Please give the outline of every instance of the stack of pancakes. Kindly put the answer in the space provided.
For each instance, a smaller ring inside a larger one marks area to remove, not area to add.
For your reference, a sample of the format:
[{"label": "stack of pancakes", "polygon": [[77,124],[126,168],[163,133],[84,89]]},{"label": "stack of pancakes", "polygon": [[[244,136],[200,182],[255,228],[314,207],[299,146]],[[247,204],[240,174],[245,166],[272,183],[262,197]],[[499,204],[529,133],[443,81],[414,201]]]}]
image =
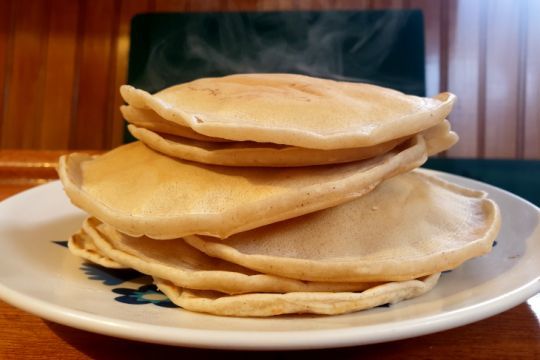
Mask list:
[{"label": "stack of pancakes", "polygon": [[59,172],[65,191],[73,203],[90,214],[79,232],[68,241],[72,253],[106,267],[134,269],[154,277],[155,284],[175,303],[188,310],[231,316],[266,316],[294,313],[341,314],[419,296],[434,287],[442,271],[455,268],[468,259],[488,253],[500,227],[499,209],[483,192],[462,188],[417,170],[430,155],[447,149],[458,140],[446,119],[456,98],[447,92],[434,98],[422,98],[367,84],[341,82],[287,74],[246,74],[198,80],[168,88],[153,95],[126,85],[120,91],[128,104],[121,109],[137,142],[121,146],[99,157],[75,153],[61,158]]}]

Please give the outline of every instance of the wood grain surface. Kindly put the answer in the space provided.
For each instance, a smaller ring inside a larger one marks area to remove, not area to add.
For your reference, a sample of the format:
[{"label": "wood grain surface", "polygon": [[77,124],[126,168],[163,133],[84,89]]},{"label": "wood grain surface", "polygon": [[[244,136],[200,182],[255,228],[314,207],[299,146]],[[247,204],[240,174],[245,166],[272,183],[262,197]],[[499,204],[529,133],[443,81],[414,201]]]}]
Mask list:
[{"label": "wood grain surface", "polygon": [[527,29],[525,33],[527,44],[525,48],[525,57],[523,66],[525,69],[525,92],[523,101],[524,121],[524,126],[523,130],[524,136],[524,158],[529,159],[537,159],[540,155],[540,100],[540,61],[540,20],[540,1],[530,2],[530,8],[527,9],[527,16],[526,23]]},{"label": "wood grain surface", "polygon": [[448,85],[456,94],[468,94],[460,97],[449,118],[453,128],[460,136],[460,144],[447,151],[449,157],[465,157],[477,154],[479,138],[479,110],[477,105],[479,101],[479,94],[471,89],[479,89],[481,52],[480,29],[479,22],[482,9],[480,1],[457,0],[456,6],[450,8],[449,15],[449,26],[456,30],[449,33],[449,42]]},{"label": "wood grain surface", "polygon": [[135,0],[53,0],[46,2],[39,0],[17,1],[0,1],[0,148],[21,148],[44,149],[80,148],[109,149],[122,143],[123,123],[117,107],[122,103],[117,88],[126,81],[130,22],[134,15],[145,12],[250,11],[293,10],[344,10],[417,8],[423,10],[426,32],[426,83],[428,96],[447,90],[457,93],[459,100],[450,118],[462,140],[446,154],[455,157],[521,158],[540,159],[540,32],[539,24],[540,6],[537,0],[282,0]]},{"label": "wood grain surface", "polygon": [[[44,320],[0,301],[0,359],[155,359],[219,359],[225,356],[245,357],[263,359],[296,359],[300,356],[312,359],[363,359],[378,358],[401,359],[407,358],[424,359],[454,359],[458,358],[491,359],[540,359],[540,293],[519,306],[485,320],[455,329],[410,339],[379,344],[337,349],[312,350],[297,352],[242,352],[194,349],[150,344],[119,339],[75,329]],[[56,158],[67,151],[0,151],[0,200],[37,184],[55,178]]]},{"label": "wood grain surface", "polygon": [[70,131],[72,114],[72,100],[74,96],[74,89],[76,62],[76,53],[78,40],[77,31],[79,24],[79,2],[69,0],[51,0],[50,4],[51,12],[49,18],[47,37],[54,41],[48,41],[44,61],[45,82],[43,93],[43,112],[40,127],[39,148],[47,149],[69,148]]},{"label": "wood grain surface", "polygon": [[[484,155],[488,157],[505,158],[517,158],[517,126],[519,83],[519,36],[521,17],[520,7],[512,0],[495,0],[488,2],[485,10],[487,15],[486,34],[486,70],[485,135]],[[504,28],[500,26],[501,22],[505,24]],[[499,121],[503,117],[506,121]]]}]

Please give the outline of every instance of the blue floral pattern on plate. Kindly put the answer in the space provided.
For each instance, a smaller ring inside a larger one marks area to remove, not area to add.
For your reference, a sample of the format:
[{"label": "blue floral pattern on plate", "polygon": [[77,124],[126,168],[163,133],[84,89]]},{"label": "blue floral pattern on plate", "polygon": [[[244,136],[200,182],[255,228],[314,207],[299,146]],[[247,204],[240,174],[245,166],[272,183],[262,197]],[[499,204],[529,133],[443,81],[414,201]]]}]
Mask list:
[{"label": "blue floral pattern on plate", "polygon": [[[159,291],[153,283],[151,278],[132,269],[112,269],[104,267],[89,262],[85,262],[79,267],[87,276],[89,280],[94,280],[101,281],[103,285],[110,286],[115,286],[137,279],[144,283],[144,284],[136,289],[128,288],[113,288],[111,292],[122,295],[114,298],[114,300],[127,304],[137,305],[146,304],[153,304],[162,307],[174,308],[178,306],[171,302],[166,295]],[[67,241],[51,241],[55,244],[67,248]]]},{"label": "blue floral pattern on plate", "polygon": [[62,240],[60,241],[51,241],[54,243],[60,246],[66,247],[67,249],[68,245],[68,241]]},{"label": "blue floral pattern on plate", "polygon": [[173,308],[178,307],[167,298],[167,296],[160,292],[154,284],[141,285],[138,289],[120,288],[116,288],[112,290],[115,293],[120,294],[123,296],[116,297],[115,300],[123,303],[139,305],[152,303],[153,304],[162,307],[166,307]]},{"label": "blue floral pattern on plate", "polygon": [[89,263],[85,263],[81,265],[80,269],[87,275],[90,280],[95,280],[102,281],[103,285],[113,286],[121,284],[125,282],[133,280],[142,276],[141,273],[131,269],[111,269],[107,268],[97,265]]}]

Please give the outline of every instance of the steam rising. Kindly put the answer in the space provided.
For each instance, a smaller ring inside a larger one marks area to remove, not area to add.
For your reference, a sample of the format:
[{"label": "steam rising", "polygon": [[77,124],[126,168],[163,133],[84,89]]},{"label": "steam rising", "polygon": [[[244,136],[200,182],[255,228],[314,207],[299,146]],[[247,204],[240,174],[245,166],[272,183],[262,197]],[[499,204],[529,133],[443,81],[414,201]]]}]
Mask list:
[{"label": "steam rising", "polygon": [[[379,12],[276,12],[209,14],[172,14],[179,17],[176,22],[168,25],[173,29],[154,42],[149,54],[143,76],[137,80],[137,85],[150,91],[156,91],[169,85],[202,77],[255,72],[289,72],[341,80],[370,82],[393,87],[409,93],[422,93],[418,83],[397,72],[380,71],[388,63],[392,50],[399,46],[400,35],[412,12]],[[420,58],[423,62],[423,46]],[[423,75],[420,84],[423,89]]]}]

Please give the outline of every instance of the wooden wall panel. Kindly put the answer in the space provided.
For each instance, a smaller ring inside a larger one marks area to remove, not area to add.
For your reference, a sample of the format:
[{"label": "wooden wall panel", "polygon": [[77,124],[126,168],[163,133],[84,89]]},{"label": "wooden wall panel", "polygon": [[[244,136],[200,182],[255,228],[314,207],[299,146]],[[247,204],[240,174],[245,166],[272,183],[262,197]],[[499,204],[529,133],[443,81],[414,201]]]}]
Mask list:
[{"label": "wooden wall panel", "polygon": [[[155,11],[160,12],[172,12],[176,11],[180,12],[184,12],[188,10],[188,4],[189,0],[155,0]],[[216,3],[213,1],[208,1],[211,3]]]},{"label": "wooden wall panel", "polygon": [[153,11],[154,9],[154,3],[149,0],[138,0],[136,1],[126,0],[121,1],[120,13],[118,19],[116,33],[116,47],[114,55],[115,60],[113,69],[114,83],[110,90],[110,96],[114,98],[110,111],[112,112],[111,129],[111,135],[108,144],[113,147],[120,145],[123,141],[124,125],[124,121],[119,110],[119,108],[124,102],[119,93],[119,87],[126,83],[127,78],[128,62],[130,39],[130,26],[131,20],[136,14]]},{"label": "wooden wall panel", "polygon": [[48,31],[47,35],[49,39],[44,60],[45,81],[43,91],[43,105],[39,143],[38,147],[48,149],[69,148],[69,138],[70,134],[76,58],[78,18],[79,11],[78,2],[70,0],[53,0],[49,2],[50,11]]},{"label": "wooden wall panel", "polygon": [[487,8],[486,54],[485,117],[485,139],[484,154],[478,154],[485,157],[508,158],[515,158],[517,149],[516,135],[518,107],[518,79],[519,31],[520,13],[518,3],[514,0],[494,0],[486,2]]},{"label": "wooden wall panel", "polygon": [[39,0],[17,1],[0,1],[0,148],[109,148],[122,142],[123,124],[118,109],[122,101],[117,89],[126,79],[129,42],[129,23],[134,14],[150,11],[245,11],[410,8],[418,8],[424,12],[426,41],[426,83],[428,96],[446,90],[456,92],[459,100],[450,118],[454,128],[461,136],[461,142],[448,152],[448,156],[467,157],[540,158],[540,31],[540,1],[532,0],[215,0],[206,1],[186,0],[53,0],[46,2]]},{"label": "wooden wall panel", "polygon": [[442,3],[438,1],[422,0],[410,0],[408,6],[413,9],[418,9],[423,11],[425,32],[425,57],[426,79],[426,96],[432,96],[441,92],[441,39],[441,23],[442,11],[441,13]]},{"label": "wooden wall panel", "polygon": [[365,9],[369,8],[370,4],[370,0],[336,0],[334,4],[334,8],[337,10],[346,10],[358,8],[359,9]]},{"label": "wooden wall panel", "polygon": [[458,100],[449,118],[453,129],[460,135],[460,141],[448,151],[448,156],[461,157],[476,156],[478,149],[478,92],[480,76],[480,63],[481,33],[479,24],[481,23],[481,3],[475,0],[472,5],[469,0],[459,0],[450,8],[449,17],[450,30],[449,37],[448,89],[458,96]]},{"label": "wooden wall panel", "polygon": [[76,149],[86,148],[97,149],[107,147],[106,140],[110,133],[110,122],[112,118],[110,102],[110,88],[113,84],[110,63],[114,61],[113,52],[115,45],[113,33],[119,12],[118,8],[119,2],[107,0],[88,0],[79,2],[81,8],[82,24],[79,34],[80,34],[77,76],[78,78],[76,100],[75,120],[72,126],[70,141],[70,147]]},{"label": "wooden wall panel", "polygon": [[534,0],[529,0],[526,38],[527,36],[527,47],[525,65],[526,65],[525,74],[526,89],[524,107],[524,149],[523,154],[526,159],[540,159],[540,1]]},{"label": "wooden wall panel", "polygon": [[5,148],[14,147],[37,147],[43,97],[44,71],[42,59],[46,48],[47,40],[46,34],[48,14],[46,10],[46,3],[40,0],[27,0],[29,1],[11,3],[14,8],[11,12],[14,23],[11,43],[12,49],[8,51],[12,58],[8,60],[8,75],[5,81],[5,91],[4,96],[5,104],[0,145]]},{"label": "wooden wall panel", "polygon": [[12,13],[12,2],[2,1],[0,3],[0,144],[1,146],[2,123],[3,125],[4,112],[5,98],[7,87],[6,79],[9,79],[7,69],[11,67],[9,63],[11,58],[12,42],[12,26],[14,23]]}]

